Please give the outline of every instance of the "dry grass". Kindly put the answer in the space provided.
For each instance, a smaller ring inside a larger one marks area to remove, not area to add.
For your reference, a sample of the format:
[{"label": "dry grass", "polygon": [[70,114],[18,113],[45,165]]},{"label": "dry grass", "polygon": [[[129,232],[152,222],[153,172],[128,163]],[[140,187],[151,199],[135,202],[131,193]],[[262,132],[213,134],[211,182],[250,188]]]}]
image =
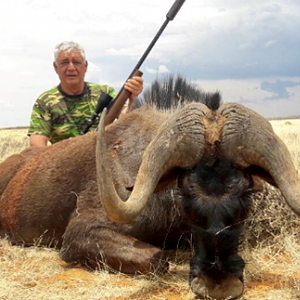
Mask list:
[{"label": "dry grass", "polygon": [[[84,300],[113,299],[168,299],[172,300],[187,299],[194,299],[194,295],[189,291],[187,283],[190,253],[177,252],[171,263],[170,272],[164,276],[128,276],[121,274],[112,274],[107,271],[93,271],[84,269],[78,266],[66,264],[60,260],[57,251],[49,249],[33,247],[27,248],[12,246],[8,240],[0,238],[0,299],[32,300],[39,299],[61,299],[66,300],[79,298]],[[267,186],[266,190],[271,197],[265,197],[256,202],[254,212],[247,225],[246,240],[241,251],[247,263],[245,274],[245,281],[246,287],[243,299],[248,300],[291,300],[300,299],[300,219],[293,214],[284,202],[279,192],[275,189]],[[274,129],[287,145],[291,153],[295,165],[298,170],[300,165],[299,138],[300,119],[294,120],[277,120],[271,121]],[[0,161],[28,146],[26,129],[0,130],[1,155]]]},{"label": "dry grass", "polygon": [[8,240],[2,239],[0,242],[0,264],[1,268],[0,289],[0,299],[28,299],[33,300],[37,299],[41,300],[56,299],[75,299],[77,298],[90,300],[95,299],[150,299],[156,297],[152,299],[184,299],[188,300],[193,299],[193,295],[188,289],[186,282],[188,267],[186,258],[182,260],[179,252],[178,256],[171,264],[170,272],[164,276],[156,276],[154,273],[152,277],[140,276],[128,276],[118,273],[113,274],[106,271],[101,272],[88,270],[76,265],[70,265],[60,260],[57,251],[51,249],[31,247],[32,248],[24,248],[16,246],[12,246]]},{"label": "dry grass", "polygon": [[28,138],[27,135],[27,129],[23,128],[19,129],[15,129],[11,128],[12,129],[0,129],[0,162],[2,161],[11,155],[17,153],[26,148],[29,144]]}]

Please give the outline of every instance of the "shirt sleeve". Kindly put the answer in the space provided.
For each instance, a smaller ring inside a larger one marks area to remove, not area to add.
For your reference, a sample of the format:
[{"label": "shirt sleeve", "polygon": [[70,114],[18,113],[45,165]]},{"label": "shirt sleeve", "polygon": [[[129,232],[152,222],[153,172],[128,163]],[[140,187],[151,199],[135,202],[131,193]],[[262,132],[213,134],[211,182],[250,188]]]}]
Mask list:
[{"label": "shirt sleeve", "polygon": [[113,87],[107,86],[106,87],[106,93],[112,97],[114,99],[117,95],[117,93]]},{"label": "shirt sleeve", "polygon": [[39,97],[34,104],[31,115],[30,120],[30,124],[27,135],[29,136],[32,134],[39,134],[44,135],[48,137],[50,137],[51,131],[51,114],[49,109],[45,104]]}]

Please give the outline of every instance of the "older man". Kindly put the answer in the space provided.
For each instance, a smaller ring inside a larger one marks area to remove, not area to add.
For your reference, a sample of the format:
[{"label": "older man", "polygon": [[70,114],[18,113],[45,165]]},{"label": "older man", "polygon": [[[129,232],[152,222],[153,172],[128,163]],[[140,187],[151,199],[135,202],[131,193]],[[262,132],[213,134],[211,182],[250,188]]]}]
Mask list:
[{"label": "older man", "polygon": [[[104,92],[108,94],[113,98],[118,94],[111,86],[85,82],[85,76],[88,66],[83,47],[73,41],[60,43],[55,49],[54,54],[55,60],[53,64],[55,70],[60,80],[59,85],[41,94],[35,102],[33,108],[28,133],[30,146],[46,146],[48,142],[53,143],[72,137],[78,136],[84,126],[86,118],[90,118],[95,110],[100,95]],[[143,78],[135,76],[127,81],[124,86],[131,94],[129,101],[129,107],[133,103],[135,98],[143,91]]]}]

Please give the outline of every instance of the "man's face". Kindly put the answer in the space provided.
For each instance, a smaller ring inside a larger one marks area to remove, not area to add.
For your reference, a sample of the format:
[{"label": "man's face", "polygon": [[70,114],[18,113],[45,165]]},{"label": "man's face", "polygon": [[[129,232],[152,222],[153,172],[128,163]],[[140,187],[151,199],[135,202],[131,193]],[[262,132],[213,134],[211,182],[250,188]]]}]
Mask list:
[{"label": "man's face", "polygon": [[57,58],[53,65],[54,65],[55,70],[58,75],[63,86],[80,86],[84,81],[85,74],[87,70],[88,63],[84,59],[79,51],[80,50],[73,50],[69,51],[63,51],[59,53]]}]

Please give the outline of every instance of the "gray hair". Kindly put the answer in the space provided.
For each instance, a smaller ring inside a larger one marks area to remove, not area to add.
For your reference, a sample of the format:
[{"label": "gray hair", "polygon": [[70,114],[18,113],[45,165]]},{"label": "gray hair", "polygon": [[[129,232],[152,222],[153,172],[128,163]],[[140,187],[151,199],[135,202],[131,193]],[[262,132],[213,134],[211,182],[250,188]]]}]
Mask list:
[{"label": "gray hair", "polygon": [[64,51],[79,50],[79,51],[82,56],[85,62],[86,58],[85,55],[85,51],[83,47],[77,43],[72,41],[64,41],[56,46],[54,52],[54,57],[56,62],[58,56],[60,52]]}]

